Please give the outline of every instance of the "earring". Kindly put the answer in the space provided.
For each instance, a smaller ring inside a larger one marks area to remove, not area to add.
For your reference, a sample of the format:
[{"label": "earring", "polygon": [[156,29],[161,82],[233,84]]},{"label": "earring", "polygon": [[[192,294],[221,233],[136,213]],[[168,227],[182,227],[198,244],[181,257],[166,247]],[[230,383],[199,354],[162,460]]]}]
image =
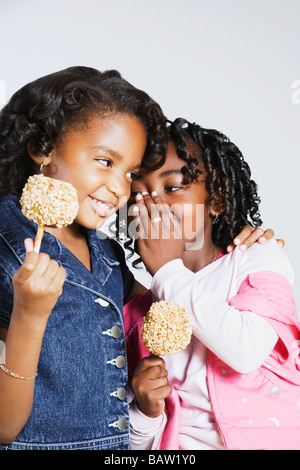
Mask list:
[{"label": "earring", "polygon": [[218,222],[219,216],[217,213],[214,217],[213,222],[213,224],[217,224]]},{"label": "earring", "polygon": [[44,165],[44,163],[43,160],[40,166],[39,173],[42,174],[43,167]]},{"label": "earring", "polygon": [[40,158],[42,158],[39,170],[39,173],[42,174],[44,166],[50,165],[49,164],[51,161],[51,155],[49,154],[50,155],[45,155],[42,157]]}]

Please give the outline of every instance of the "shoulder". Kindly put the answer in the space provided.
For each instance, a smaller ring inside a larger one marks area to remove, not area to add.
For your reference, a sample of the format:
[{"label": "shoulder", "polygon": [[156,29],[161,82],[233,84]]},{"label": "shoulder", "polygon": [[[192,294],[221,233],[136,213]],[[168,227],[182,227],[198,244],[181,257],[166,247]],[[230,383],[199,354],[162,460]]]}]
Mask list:
[{"label": "shoulder", "polygon": [[114,239],[108,239],[108,243],[110,247],[111,252],[112,252],[118,261],[122,263],[125,259],[125,253],[123,247]]},{"label": "shoulder", "polygon": [[20,266],[22,262],[20,258],[16,252],[14,248],[0,230],[0,281],[2,281],[3,277],[7,276],[10,278],[12,278],[15,272]]},{"label": "shoulder", "polygon": [[0,263],[5,271],[13,274],[16,269],[18,269],[25,256],[24,239],[27,237],[32,235],[28,228],[30,221],[24,217],[20,209],[19,202],[18,203],[19,198],[16,196],[5,196],[0,202]]},{"label": "shoulder", "polygon": [[245,253],[241,253],[237,247],[234,251],[235,253],[235,258],[239,258],[239,276],[241,279],[246,278],[250,274],[264,271],[265,272],[272,272],[280,275],[287,279],[292,284],[294,280],[294,271],[289,259],[283,248],[280,247],[274,239],[263,245],[257,243],[253,244]]},{"label": "shoulder", "polygon": [[16,215],[17,213],[21,213],[22,214],[20,207],[19,201],[19,197],[12,195],[8,195],[10,196],[4,196],[0,201],[0,211],[1,213],[0,228],[4,226],[7,222],[12,220]]},{"label": "shoulder", "polygon": [[0,236],[0,325],[6,328],[8,327],[13,306],[13,286],[12,281],[13,275],[16,270],[18,266],[14,257],[10,254],[8,249],[3,246],[3,241]]},{"label": "shoulder", "polygon": [[134,277],[126,262],[125,256],[125,252],[123,248],[117,241],[112,239],[108,239],[110,246],[111,251],[113,252],[117,263],[119,264],[121,271],[123,282],[124,299],[126,300],[130,297],[134,284]]},{"label": "shoulder", "polygon": [[21,237],[25,234],[28,229],[28,225],[35,227],[35,223],[28,220],[22,213],[21,207],[19,203],[19,197],[11,195],[3,197],[0,201],[0,232],[5,238],[13,240],[17,239]]},{"label": "shoulder", "polygon": [[[0,222],[0,326],[8,328],[13,305],[13,286],[12,281],[15,271],[20,267],[21,261],[16,251],[18,251],[11,241],[19,233],[18,226],[13,217],[13,209],[14,205],[7,201],[2,200],[0,204],[1,221]],[[12,208],[12,213],[8,210]]]},{"label": "shoulder", "polygon": [[105,234],[104,235],[100,232],[94,230],[81,227],[83,232],[85,233],[89,241],[90,248],[96,252],[108,265],[113,266],[117,266],[125,259],[124,255],[124,251],[119,243],[115,240],[110,238]]}]

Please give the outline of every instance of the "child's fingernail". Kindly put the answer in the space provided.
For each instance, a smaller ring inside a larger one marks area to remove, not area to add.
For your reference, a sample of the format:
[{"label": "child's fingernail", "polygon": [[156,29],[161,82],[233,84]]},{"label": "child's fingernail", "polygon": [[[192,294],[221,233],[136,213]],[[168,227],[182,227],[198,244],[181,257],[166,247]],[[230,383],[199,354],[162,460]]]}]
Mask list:
[{"label": "child's fingernail", "polygon": [[136,194],[136,198],[137,200],[141,200],[142,199],[142,195],[143,194],[140,193]]},{"label": "child's fingernail", "polygon": [[147,191],[143,191],[142,194],[143,195],[148,195],[148,192]]},{"label": "child's fingernail", "polygon": [[246,251],[246,248],[248,248],[244,245],[240,245],[240,247],[239,247],[241,251],[244,251],[242,252]]},{"label": "child's fingernail", "polygon": [[28,238],[24,240],[24,242],[26,254],[34,250],[34,244],[33,240],[32,240]]},{"label": "child's fingernail", "polygon": [[238,245],[242,242],[241,241],[239,238],[235,238],[234,241],[235,244]]},{"label": "child's fingernail", "polygon": [[260,243],[265,243],[266,241],[265,237],[260,237],[259,240]]},{"label": "child's fingernail", "polygon": [[156,197],[158,194],[156,191],[152,191],[151,195],[152,193],[152,196]]},{"label": "child's fingernail", "polygon": [[138,206],[134,206],[133,209],[133,214],[135,215],[139,215],[139,210]]}]

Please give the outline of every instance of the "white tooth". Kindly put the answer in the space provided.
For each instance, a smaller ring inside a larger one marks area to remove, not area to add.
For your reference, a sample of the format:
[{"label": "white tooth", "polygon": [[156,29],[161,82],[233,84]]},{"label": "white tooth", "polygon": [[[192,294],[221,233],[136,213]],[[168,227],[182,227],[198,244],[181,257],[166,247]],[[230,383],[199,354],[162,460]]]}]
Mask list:
[{"label": "white tooth", "polygon": [[110,211],[110,206],[94,198],[91,198],[95,201],[96,205],[104,209],[109,209]]}]

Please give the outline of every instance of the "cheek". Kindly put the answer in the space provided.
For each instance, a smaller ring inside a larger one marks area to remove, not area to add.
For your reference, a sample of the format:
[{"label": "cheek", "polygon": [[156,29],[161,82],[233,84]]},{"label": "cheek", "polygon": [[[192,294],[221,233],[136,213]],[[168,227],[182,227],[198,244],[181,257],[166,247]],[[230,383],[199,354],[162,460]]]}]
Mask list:
[{"label": "cheek", "polygon": [[131,182],[127,181],[126,182],[125,194],[119,198],[119,208],[125,205],[125,204],[128,205],[134,203],[136,203],[135,202],[131,196]]},{"label": "cheek", "polygon": [[208,213],[206,206],[203,204],[196,204],[196,205],[186,203],[182,210],[181,222],[182,226],[182,231],[184,238],[191,239],[196,235],[203,232],[207,217]]}]

